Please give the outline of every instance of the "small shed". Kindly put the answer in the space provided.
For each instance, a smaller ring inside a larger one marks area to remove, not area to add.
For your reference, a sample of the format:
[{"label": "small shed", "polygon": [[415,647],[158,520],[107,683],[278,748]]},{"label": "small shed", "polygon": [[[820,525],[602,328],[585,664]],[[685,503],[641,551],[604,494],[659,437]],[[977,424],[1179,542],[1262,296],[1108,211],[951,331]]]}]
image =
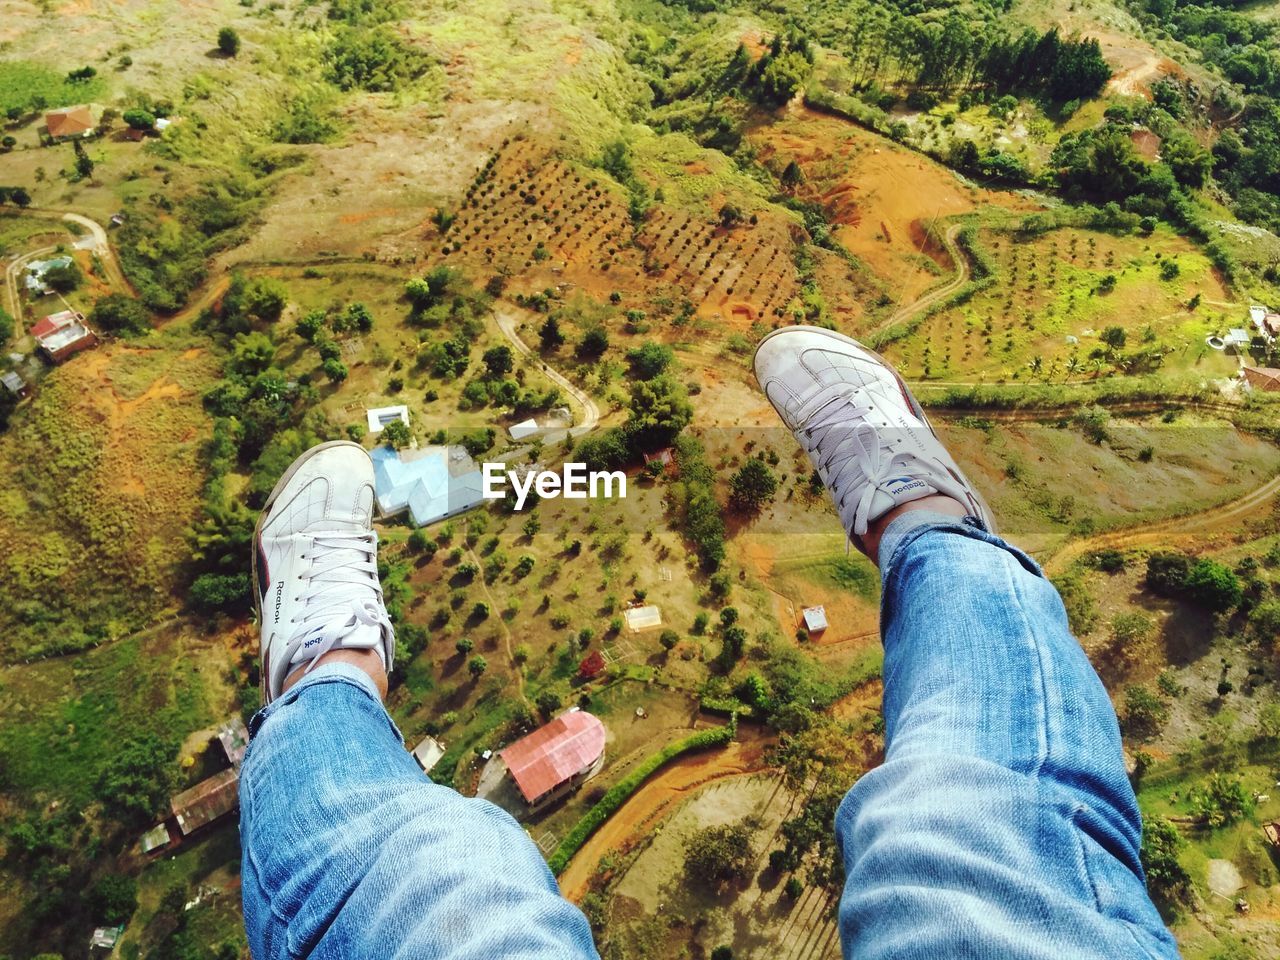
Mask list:
[{"label": "small shed", "polygon": [[655,605],[645,605],[630,608],[624,611],[624,619],[629,629],[635,632],[660,626],[662,622],[660,608]]},{"label": "small shed", "polygon": [[0,384],[10,393],[19,398],[25,398],[29,393],[29,388],[21,376],[15,371],[9,371],[0,375]]},{"label": "small shed", "polygon": [[102,948],[108,950],[113,950],[123,931],[122,925],[112,927],[99,927],[94,929],[90,942],[90,948]]},{"label": "small shed", "polygon": [[167,822],[162,822],[143,834],[140,840],[140,851],[145,855],[161,852],[169,846],[173,840],[170,834]]},{"label": "small shed", "polygon": [[176,795],[171,800],[171,809],[181,834],[185,837],[235,811],[238,807],[238,772],[232,768],[217,773],[191,788]]},{"label": "small shed", "polygon": [[235,770],[239,771],[248,743],[248,732],[241,718],[235,716],[218,730],[217,736],[228,761]]},{"label": "small shed", "polygon": [[45,125],[50,139],[54,141],[92,137],[96,132],[99,121],[100,111],[94,104],[83,104],[52,111],[45,114]]},{"label": "small shed", "polygon": [[442,745],[433,737],[427,736],[412,749],[411,754],[425,773],[429,773],[444,755],[446,751]]},{"label": "small shed", "polygon": [[826,630],[829,625],[823,605],[804,608],[802,615],[806,629],[811,635],[820,633]]},{"label": "small shed", "polygon": [[1242,351],[1248,347],[1252,339],[1249,333],[1243,328],[1231,328],[1224,339],[1224,342],[1227,348],[1234,349],[1238,351]]},{"label": "small shed", "polygon": [[521,440],[536,434],[540,429],[535,419],[531,418],[516,424],[512,425],[509,429],[510,436],[515,440]]},{"label": "small shed", "polygon": [[374,434],[382,432],[388,424],[396,420],[401,420],[406,426],[410,425],[409,412],[407,405],[399,405],[380,408],[375,408],[367,410],[367,427],[369,433]]}]

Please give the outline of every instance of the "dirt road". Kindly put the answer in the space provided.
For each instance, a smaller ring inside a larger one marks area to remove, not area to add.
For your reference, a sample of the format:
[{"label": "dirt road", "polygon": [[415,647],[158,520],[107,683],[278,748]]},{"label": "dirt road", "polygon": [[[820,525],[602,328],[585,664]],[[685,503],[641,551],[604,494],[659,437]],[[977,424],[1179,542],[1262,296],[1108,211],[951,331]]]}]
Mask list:
[{"label": "dirt road", "polygon": [[568,430],[569,436],[576,437],[588,433],[597,426],[600,418],[599,408],[591,397],[543,361],[540,356],[521,339],[517,332],[518,317],[508,308],[500,304],[495,309],[494,318],[499,328],[519,354],[534,363],[549,379],[572,397],[582,409],[582,420]]},{"label": "dirt road", "polygon": [[[79,225],[88,231],[89,236],[74,243],[75,248],[89,251],[98,258],[106,274],[105,279],[113,291],[132,295],[132,291],[110,246],[106,230],[103,226],[89,218],[74,212],[49,208],[30,207],[22,211],[24,215],[61,220]],[[16,319],[22,319],[22,306],[20,292],[21,271],[29,261],[55,252],[56,246],[48,246],[16,258],[6,269],[6,310]]]},{"label": "dirt road", "polygon": [[933,287],[911,302],[900,306],[884,321],[871,332],[880,333],[922,311],[956,292],[968,281],[971,275],[971,268],[968,258],[960,249],[955,240],[963,226],[959,224],[951,224],[943,234],[943,242],[949,256],[956,265],[956,273],[953,278],[940,286]]},{"label": "dirt road", "polygon": [[1231,502],[1197,513],[1097,535],[1067,543],[1041,564],[1046,573],[1052,575],[1060,572],[1074,560],[1090,552],[1103,549],[1130,549],[1153,546],[1175,546],[1171,541],[1175,538],[1198,540],[1207,534],[1230,528],[1246,515],[1263,507],[1280,493],[1280,474],[1254,490]]},{"label": "dirt road", "polygon": [[724,749],[702,751],[676,759],[645,781],[626,803],[597,830],[578,851],[559,878],[560,889],[568,899],[578,903],[584,895],[601,859],[610,851],[628,844],[652,827],[655,820],[668,806],[713,781],[756,773],[768,769],[764,759],[764,748],[769,739],[764,729],[740,723],[738,735],[740,739],[727,745]]}]

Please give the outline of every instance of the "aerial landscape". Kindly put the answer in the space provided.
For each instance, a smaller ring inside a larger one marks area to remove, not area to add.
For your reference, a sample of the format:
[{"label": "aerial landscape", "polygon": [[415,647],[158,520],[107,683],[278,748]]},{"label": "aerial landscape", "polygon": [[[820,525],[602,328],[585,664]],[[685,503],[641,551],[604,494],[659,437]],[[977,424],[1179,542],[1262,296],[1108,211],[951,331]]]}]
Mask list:
[{"label": "aerial landscape", "polygon": [[[250,719],[262,704],[249,551],[258,511],[293,458],[321,440],[360,442],[375,459],[380,572],[398,646],[387,706],[427,777],[512,812],[588,919],[603,959],[817,960],[841,956],[835,912],[844,874],[830,824],[846,789],[883,759],[878,571],[846,539],[809,462],[753,380],[752,349],[768,331],[797,322],[830,327],[873,347],[902,373],[1009,538],[1042,564],[1115,705],[1144,822],[1143,861],[1152,897],[1188,960],[1280,958],[1280,7],[1260,0],[206,0],[0,0],[0,540],[0,960],[249,958],[241,917],[237,782]],[[566,461],[625,478],[625,497],[485,496],[485,463],[559,470]],[[535,773],[535,751],[570,738],[583,755],[571,776],[549,783]]]}]

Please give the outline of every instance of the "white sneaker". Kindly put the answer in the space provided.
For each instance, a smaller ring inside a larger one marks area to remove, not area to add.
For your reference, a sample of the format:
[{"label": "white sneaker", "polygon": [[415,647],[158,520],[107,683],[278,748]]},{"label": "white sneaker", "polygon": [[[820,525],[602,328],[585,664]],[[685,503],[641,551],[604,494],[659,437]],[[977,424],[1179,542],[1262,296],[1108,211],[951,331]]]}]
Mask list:
[{"label": "white sneaker", "polygon": [[767,397],[808,454],[835,503],[846,530],[858,547],[870,524],[900,504],[937,494],[949,496],[967,507],[991,533],[995,525],[986,504],[959,469],[934,432],[923,411],[898,374],[881,357],[850,338],[817,326],[792,326],[770,332],[756,348],[753,364],[755,375]]},{"label": "white sneaker", "polygon": [[261,631],[262,687],[264,704],[279,696],[285,679],[304,662],[309,670],[320,656],[334,649],[377,649],[388,672],[393,664],[394,632],[385,608],[376,563],[377,536],[371,527],[374,492],[374,469],[367,452],[357,444],[338,440],[313,447],[298,458],[277,482],[257,522],[253,560],[256,611]]}]

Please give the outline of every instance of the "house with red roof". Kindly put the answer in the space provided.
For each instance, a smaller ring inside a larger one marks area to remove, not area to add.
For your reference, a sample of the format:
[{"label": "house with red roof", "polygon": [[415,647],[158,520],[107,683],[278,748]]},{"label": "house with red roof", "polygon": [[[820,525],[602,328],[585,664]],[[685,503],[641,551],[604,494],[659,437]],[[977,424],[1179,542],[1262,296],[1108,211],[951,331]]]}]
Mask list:
[{"label": "house with red roof", "polygon": [[45,115],[45,123],[49,139],[54,142],[92,137],[96,134],[100,122],[101,110],[92,104],[74,106],[52,111]]},{"label": "house with red roof", "polygon": [[76,311],[68,310],[41,318],[30,331],[40,349],[52,363],[59,364],[75,353],[94,346],[99,342],[95,333],[86,325],[84,315]]},{"label": "house with red roof", "polygon": [[575,708],[563,714],[502,750],[498,754],[529,809],[542,807],[562,797],[595,775],[603,765],[607,731],[601,721],[591,714]]}]

